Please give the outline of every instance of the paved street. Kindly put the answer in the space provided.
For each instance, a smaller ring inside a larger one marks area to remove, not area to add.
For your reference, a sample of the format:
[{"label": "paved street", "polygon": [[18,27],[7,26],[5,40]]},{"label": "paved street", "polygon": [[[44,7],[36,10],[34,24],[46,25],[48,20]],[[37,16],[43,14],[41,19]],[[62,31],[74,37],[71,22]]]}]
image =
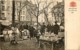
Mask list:
[{"label": "paved street", "polygon": [[[37,44],[35,39],[31,39],[31,40],[30,39],[27,39],[27,40],[18,41],[18,44],[17,45],[11,45],[10,42],[0,42],[0,48],[1,50],[44,50],[38,46],[39,46],[38,43]],[[50,50],[50,47],[47,47],[47,49],[46,50]],[[59,50],[63,50],[63,48],[60,49]],[[56,50],[56,49],[55,49]],[[57,50],[58,50],[58,49]]]},{"label": "paved street", "polygon": [[22,49],[27,50],[34,50],[39,49],[34,47],[36,47],[35,43],[33,39],[32,40],[28,39],[27,40],[20,41],[19,40],[17,45],[11,45],[10,42],[4,42],[0,44],[2,44],[1,48],[2,46],[2,50],[24,50]]}]

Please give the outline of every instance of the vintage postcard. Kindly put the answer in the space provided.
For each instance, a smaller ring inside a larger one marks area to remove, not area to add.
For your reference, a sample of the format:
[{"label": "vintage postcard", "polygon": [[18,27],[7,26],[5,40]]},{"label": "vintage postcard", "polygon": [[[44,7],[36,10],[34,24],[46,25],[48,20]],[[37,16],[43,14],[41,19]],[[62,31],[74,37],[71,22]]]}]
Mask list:
[{"label": "vintage postcard", "polygon": [[78,0],[0,0],[0,50],[80,50],[80,39],[79,41],[80,24],[79,19],[80,21],[80,13],[79,15],[80,9],[79,11],[80,7],[80,1]]}]

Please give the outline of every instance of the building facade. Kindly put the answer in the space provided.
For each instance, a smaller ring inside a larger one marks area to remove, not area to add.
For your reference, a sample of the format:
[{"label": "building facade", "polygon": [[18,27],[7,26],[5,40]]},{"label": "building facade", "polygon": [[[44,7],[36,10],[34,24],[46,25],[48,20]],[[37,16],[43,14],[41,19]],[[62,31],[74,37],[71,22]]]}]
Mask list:
[{"label": "building facade", "polygon": [[15,2],[16,7],[15,5],[16,8],[14,9],[16,10],[15,13],[16,20],[25,21],[29,21],[30,20],[28,16],[30,15],[28,13],[26,7],[25,5],[24,7],[25,3],[23,3],[27,0],[21,1],[23,0],[19,0]]},{"label": "building facade", "polygon": [[36,17],[29,12],[28,9],[31,9],[26,5],[35,5],[29,2],[31,1],[23,0],[25,1],[21,0],[19,0],[15,2],[16,7],[15,10],[16,10],[15,15],[17,21],[21,20],[19,21],[21,22],[25,22],[32,23],[36,21]]},{"label": "building facade", "polygon": [[[26,6],[26,2],[28,4],[32,4],[25,0],[15,0],[15,22],[27,22],[28,21],[29,22],[36,21],[36,17],[35,17],[28,12],[27,10],[28,10]],[[1,12],[0,10],[1,14],[0,12],[1,16],[1,17],[5,17],[7,21],[8,19],[11,23],[12,21],[12,8],[13,8],[12,4],[12,0],[1,0],[0,2],[1,8],[0,6]]]},{"label": "building facade", "polygon": [[12,4],[11,0],[1,0],[1,17],[4,18],[9,19],[7,20],[11,21],[12,13]]}]

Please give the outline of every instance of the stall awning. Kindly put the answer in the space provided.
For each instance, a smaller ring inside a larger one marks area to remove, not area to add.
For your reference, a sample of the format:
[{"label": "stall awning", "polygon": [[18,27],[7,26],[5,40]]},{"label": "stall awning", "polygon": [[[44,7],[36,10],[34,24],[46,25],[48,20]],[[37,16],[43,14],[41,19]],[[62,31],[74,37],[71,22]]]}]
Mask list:
[{"label": "stall awning", "polygon": [[6,20],[0,20],[1,24],[7,26],[11,25],[12,23],[10,21]]}]

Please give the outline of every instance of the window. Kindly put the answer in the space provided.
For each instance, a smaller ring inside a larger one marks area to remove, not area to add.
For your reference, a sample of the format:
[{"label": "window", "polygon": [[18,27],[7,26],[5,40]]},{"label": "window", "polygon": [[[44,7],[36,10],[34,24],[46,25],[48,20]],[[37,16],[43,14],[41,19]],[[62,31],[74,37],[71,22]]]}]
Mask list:
[{"label": "window", "polygon": [[23,11],[23,15],[25,15],[25,11]]},{"label": "window", "polygon": [[6,14],[2,13],[0,18],[1,20],[5,20],[6,18],[5,19],[5,15]]},{"label": "window", "polygon": [[4,4],[4,2],[6,1],[2,0],[1,3]]},{"label": "window", "polygon": [[6,10],[5,9],[5,6],[2,6],[2,11]]},{"label": "window", "polygon": [[9,11],[10,7],[11,6],[7,6],[7,11]]},{"label": "window", "polygon": [[3,12],[1,16],[4,17],[5,17],[5,14]]}]

